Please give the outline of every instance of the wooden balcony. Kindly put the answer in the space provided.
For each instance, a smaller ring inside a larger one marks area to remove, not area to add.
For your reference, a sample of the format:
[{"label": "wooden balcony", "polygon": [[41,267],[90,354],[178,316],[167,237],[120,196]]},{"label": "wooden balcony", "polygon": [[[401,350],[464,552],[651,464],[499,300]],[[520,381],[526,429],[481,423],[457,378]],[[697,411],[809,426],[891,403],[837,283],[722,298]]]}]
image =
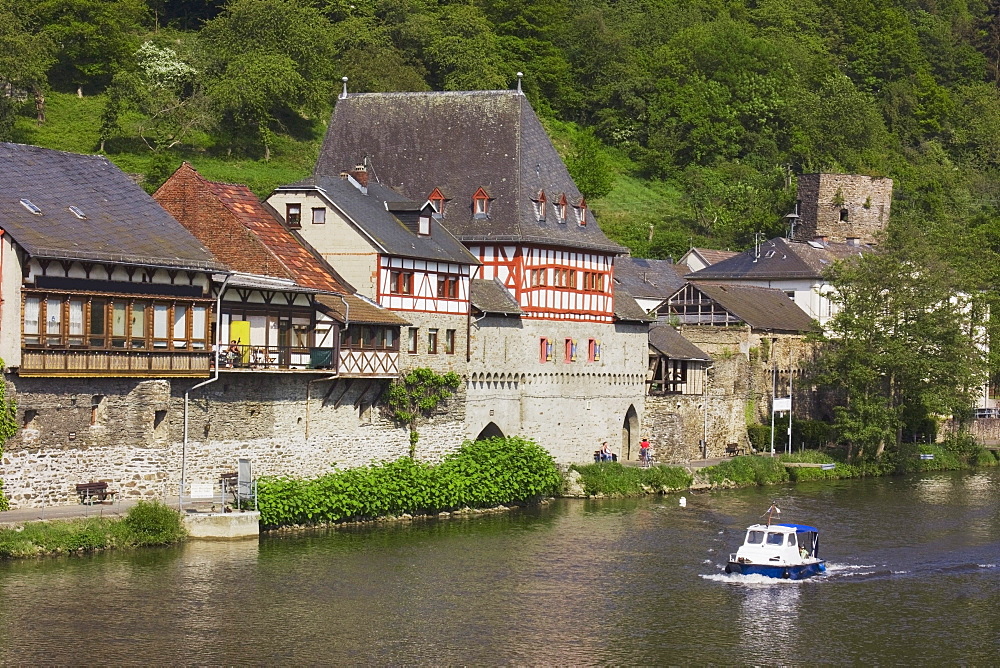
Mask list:
[{"label": "wooden balcony", "polygon": [[306,349],[272,346],[233,345],[226,348],[220,355],[220,371],[231,372],[264,371],[268,372],[285,371],[324,371],[345,377],[394,378],[399,375],[399,351],[389,350],[355,349],[341,349],[339,364],[334,358],[334,350],[327,348],[314,348]]},{"label": "wooden balcony", "polygon": [[39,349],[26,347],[22,352],[22,360],[18,372],[20,376],[105,377],[207,377],[210,372],[211,352],[206,350],[190,351],[130,350],[93,350],[58,348]]},{"label": "wooden balcony", "polygon": [[399,352],[389,350],[360,350],[342,349],[339,367],[339,375],[347,377],[373,377],[394,378],[399,375]]}]

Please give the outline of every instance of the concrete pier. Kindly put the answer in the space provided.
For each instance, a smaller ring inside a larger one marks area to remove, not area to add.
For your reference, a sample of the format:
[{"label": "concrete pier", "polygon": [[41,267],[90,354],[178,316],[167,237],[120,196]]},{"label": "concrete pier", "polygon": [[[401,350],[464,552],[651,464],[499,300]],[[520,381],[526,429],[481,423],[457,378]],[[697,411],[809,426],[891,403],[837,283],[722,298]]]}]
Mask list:
[{"label": "concrete pier", "polygon": [[204,540],[230,540],[255,538],[259,537],[259,520],[260,514],[257,510],[243,512],[219,513],[187,513],[183,515],[183,523],[188,532],[191,539]]}]

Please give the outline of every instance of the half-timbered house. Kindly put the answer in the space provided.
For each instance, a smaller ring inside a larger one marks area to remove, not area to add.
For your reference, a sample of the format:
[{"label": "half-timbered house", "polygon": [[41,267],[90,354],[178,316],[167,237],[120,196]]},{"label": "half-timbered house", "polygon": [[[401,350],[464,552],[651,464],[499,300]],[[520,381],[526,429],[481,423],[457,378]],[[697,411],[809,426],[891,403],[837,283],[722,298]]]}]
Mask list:
[{"label": "half-timbered house", "polygon": [[469,282],[477,260],[436,218],[434,208],[427,200],[413,201],[369,180],[367,171],[363,166],[336,176],[320,176],[276,189],[266,202],[284,218],[285,225],[298,234],[364,296],[409,321],[398,340],[402,369],[421,367],[464,373],[468,353],[469,303]]},{"label": "half-timbered house", "polygon": [[407,321],[355,295],[352,288],[291,230],[286,229],[273,209],[259,201],[247,186],[209,181],[185,162],[155,193],[153,197],[234,272],[222,297],[220,321],[225,349],[226,371],[271,370],[333,370],[343,376],[371,376],[394,377],[398,375],[400,327]]},{"label": "half-timbered house", "polygon": [[432,220],[449,229],[482,264],[475,278],[493,282],[508,293],[520,310],[515,327],[506,317],[502,326],[492,315],[470,324],[468,399],[466,403],[467,436],[524,433],[540,440],[562,461],[586,460],[600,442],[623,433],[623,451],[637,448],[645,388],[646,324],[617,318],[613,285],[615,258],[626,251],[605,236],[523,93],[516,91],[345,94],[338,100],[315,171],[316,177],[335,177],[363,158],[368,187],[388,188],[415,202],[430,202],[436,210]]}]

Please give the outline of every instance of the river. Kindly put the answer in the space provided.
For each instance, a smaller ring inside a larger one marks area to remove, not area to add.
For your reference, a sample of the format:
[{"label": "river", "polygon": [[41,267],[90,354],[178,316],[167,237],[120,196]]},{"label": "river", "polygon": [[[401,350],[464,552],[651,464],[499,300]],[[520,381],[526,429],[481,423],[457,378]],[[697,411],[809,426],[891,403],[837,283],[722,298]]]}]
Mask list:
[{"label": "river", "polygon": [[[258,542],[192,543],[172,548],[0,564],[0,662],[27,664],[342,664],[598,665],[867,663],[921,665],[1000,664],[1000,469],[688,494],[684,509],[676,496],[628,500],[559,500],[543,507],[504,514],[264,537]],[[774,498],[785,520],[819,526],[829,574],[800,583],[723,574],[724,560]]]}]

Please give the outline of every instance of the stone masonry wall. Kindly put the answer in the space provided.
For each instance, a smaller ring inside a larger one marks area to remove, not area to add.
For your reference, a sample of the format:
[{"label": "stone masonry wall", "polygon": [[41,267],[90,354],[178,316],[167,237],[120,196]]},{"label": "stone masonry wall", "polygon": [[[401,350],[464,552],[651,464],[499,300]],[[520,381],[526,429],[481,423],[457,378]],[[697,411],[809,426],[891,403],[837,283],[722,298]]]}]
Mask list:
[{"label": "stone masonry wall", "polygon": [[[890,213],[893,183],[892,179],[848,174],[805,174],[798,177],[799,218],[793,236],[794,240],[807,241],[822,237],[834,242],[845,242],[849,239],[856,239],[865,244],[874,244],[877,240],[877,234],[887,225]],[[842,210],[846,212],[846,221],[841,220]]]},{"label": "stone masonry wall", "polygon": [[[75,503],[75,483],[105,480],[125,498],[156,498],[178,494],[183,446],[183,395],[195,380],[87,379],[13,378],[22,430],[5,447],[0,474],[13,508]],[[373,402],[381,392],[381,383],[358,379],[329,381],[312,374],[224,372],[217,382],[192,391],[189,404],[189,439],[186,456],[188,482],[217,482],[220,473],[235,470],[238,457],[250,457],[256,475],[316,476],[336,467],[360,466],[376,460],[394,460],[409,453],[408,431],[381,417]],[[418,459],[435,461],[459,447],[464,437],[464,388],[419,429]]]},{"label": "stone masonry wall", "polygon": [[794,396],[793,403],[795,416],[811,417],[814,407],[811,398],[811,387],[802,382],[805,371],[814,354],[814,346],[797,335],[752,332],[749,328],[683,327],[679,330],[689,340],[712,357],[713,361],[708,371],[705,395],[653,395],[646,398],[646,422],[657,461],[679,463],[703,457],[700,440],[706,438],[708,458],[723,456],[728,443],[747,447],[747,417],[764,424],[769,423],[773,368],[778,370],[779,397],[786,394],[788,379],[792,379]]}]

